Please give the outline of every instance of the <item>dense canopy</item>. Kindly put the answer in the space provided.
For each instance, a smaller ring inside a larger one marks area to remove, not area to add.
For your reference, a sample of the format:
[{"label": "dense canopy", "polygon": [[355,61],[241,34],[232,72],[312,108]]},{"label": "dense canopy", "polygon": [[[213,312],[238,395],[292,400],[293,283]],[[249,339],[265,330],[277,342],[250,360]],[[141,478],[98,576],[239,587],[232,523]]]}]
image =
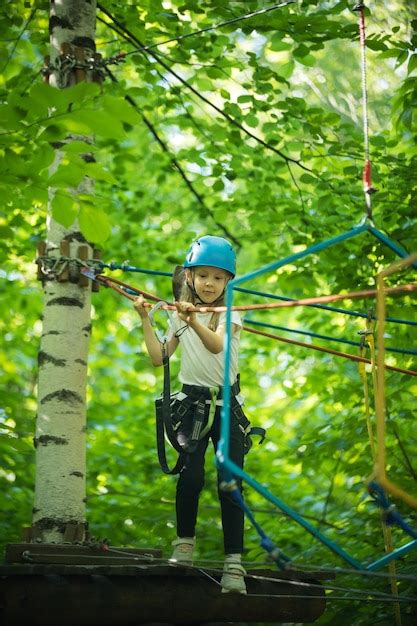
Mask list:
[{"label": "dense canopy", "polygon": [[[158,274],[114,272],[115,277],[171,300],[171,280],[165,275],[184,260],[185,251],[196,236],[209,233],[230,238],[238,253],[238,271],[240,276],[344,232],[368,219],[361,179],[365,158],[358,14],[346,0],[252,1],[139,0],[98,2],[96,46],[102,57],[103,84],[81,83],[68,89],[54,89],[42,80],[43,57],[48,53],[49,2],[20,0],[0,7],[1,68],[0,89],[0,170],[3,203],[0,209],[2,320],[0,415],[1,543],[16,542],[32,518],[34,467],[33,439],[37,385],[37,355],[42,327],[42,287],[36,280],[36,245],[45,238],[49,187],[55,187],[52,217],[68,227],[78,218],[82,235],[101,249],[104,261],[129,264]],[[241,375],[249,418],[268,429],[267,441],[248,455],[246,471],[361,561],[372,561],[385,551],[379,516],[363,485],[373,465],[365,415],[363,382],[357,363],[335,355],[246,333],[242,340]],[[174,480],[160,473],[155,450],[153,402],[162,389],[162,371],[153,369],[144,349],[139,319],[127,300],[103,288],[93,296],[93,326],[88,377],[88,519],[93,535],[110,538],[112,545],[162,547],[166,555],[174,535]],[[369,1],[366,12],[366,48],[370,154],[373,175],[372,218],[376,228],[405,252],[415,252],[417,176],[417,12],[410,2]],[[397,258],[394,249],[368,232],[244,283],[249,290],[295,299],[373,288],[377,273]],[[246,320],[254,328],[303,342],[357,355],[367,315],[375,312],[375,299],[345,300],[331,308],[299,307],[247,313]],[[417,493],[415,410],[416,378],[410,374],[386,371],[388,471],[391,477],[409,493]],[[344,566],[340,560],[248,486],[244,495],[267,533],[291,558],[310,566]],[[400,294],[387,298],[386,357],[390,366],[417,371],[413,295]],[[201,500],[198,543],[201,559],[220,559],[221,535],[213,463],[207,455],[207,487]],[[389,602],[330,601],[328,610],[318,623],[393,624],[393,609]],[[338,578],[342,586],[391,592],[385,579]],[[248,521],[245,559],[262,562],[265,557],[255,531]],[[55,146],[70,134],[81,137],[65,146],[65,156],[54,170]],[[70,192],[86,175],[95,180],[93,192],[74,195]],[[416,553],[411,553],[397,565],[402,575],[415,571]],[[389,278],[390,286],[414,281],[411,267]],[[266,302],[260,295],[239,292],[234,296],[237,304]],[[416,596],[416,582],[399,581],[399,595]],[[416,527],[416,514],[398,500],[398,510]],[[411,622],[414,603],[403,603],[403,624]],[[394,547],[408,541],[402,530],[393,529]],[[372,374],[368,367],[372,420],[374,424]],[[80,154],[94,151],[95,161],[85,163]],[[84,144],[83,136],[94,135],[94,146]],[[172,365],[174,377],[179,361],[174,357]]]}]

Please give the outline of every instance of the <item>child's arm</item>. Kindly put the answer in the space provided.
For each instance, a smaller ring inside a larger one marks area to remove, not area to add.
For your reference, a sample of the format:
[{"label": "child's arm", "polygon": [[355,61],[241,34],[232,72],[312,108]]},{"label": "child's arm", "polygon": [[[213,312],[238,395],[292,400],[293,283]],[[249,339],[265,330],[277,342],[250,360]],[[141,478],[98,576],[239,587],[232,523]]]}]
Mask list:
[{"label": "child's arm", "polygon": [[[189,311],[188,309],[194,306],[190,303],[184,302],[177,302],[176,305],[180,319],[186,322],[197,334],[208,351],[214,354],[217,354],[223,351],[224,337],[225,328],[224,324],[221,325],[214,331],[203,325],[198,322],[195,312]],[[232,324],[232,333],[234,333],[237,328],[237,324]]]},{"label": "child's arm", "polygon": [[[147,311],[144,305],[144,300],[142,296],[139,296],[134,303],[134,307],[140,316],[141,317],[144,336],[146,347],[153,366],[157,367],[162,365],[162,351],[161,344],[155,334]],[[167,352],[168,356],[171,356],[175,350],[178,344],[178,339],[174,336],[167,344]]]}]

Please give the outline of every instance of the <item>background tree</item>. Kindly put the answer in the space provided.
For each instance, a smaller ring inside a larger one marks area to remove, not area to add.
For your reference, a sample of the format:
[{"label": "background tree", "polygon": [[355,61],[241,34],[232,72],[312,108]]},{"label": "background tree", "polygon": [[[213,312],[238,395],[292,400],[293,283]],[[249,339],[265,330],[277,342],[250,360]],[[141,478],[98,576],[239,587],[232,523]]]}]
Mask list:
[{"label": "background tree", "polygon": [[[4,307],[2,360],[4,384],[1,398],[2,517],[0,527],[3,542],[20,540],[20,529],[30,521],[35,467],[32,446],[37,386],[36,361],[41,331],[42,298],[33,263],[37,241],[44,240],[48,187],[55,186],[54,219],[67,227],[78,217],[84,238],[102,248],[105,260],[129,261],[146,269],[171,271],[195,236],[208,232],[231,237],[238,248],[241,274],[351,227],[365,216],[362,186],[363,146],[357,16],[348,2],[300,1],[247,19],[219,25],[273,4],[261,2],[161,2],[126,3],[104,2],[98,6],[96,44],[108,76],[101,88],[82,84],[61,91],[42,84],[40,74],[48,39],[48,2],[11,2],[1,9],[0,30],[3,48],[0,118],[2,127],[0,160],[3,206],[0,225]],[[241,370],[251,419],[268,427],[268,442],[248,457],[247,470],[360,559],[371,559],[384,550],[378,515],[362,485],[372,466],[364,416],[362,383],[355,363],[245,334]],[[109,537],[114,545],[168,546],[174,526],[174,483],[159,472],[155,452],[152,400],[161,388],[161,371],[152,370],[142,348],[138,320],[125,300],[103,289],[93,299],[93,325],[88,376],[88,429],[87,517],[94,535]],[[368,3],[367,46],[371,147],[374,176],[373,214],[376,225],[408,250],[415,248],[416,94],[415,9],[407,3]],[[367,235],[246,285],[256,290],[294,298],[373,286],[375,273],[395,258],[390,250]],[[387,445],[393,478],[415,494],[413,404],[414,378],[390,372],[387,377],[389,419]],[[251,320],[292,329],[333,337],[320,344],[338,348],[335,339],[357,341],[364,319],[318,309],[306,308],[250,315]],[[332,555],[247,488],[246,496],[266,531],[291,557],[309,564],[341,564]],[[321,623],[355,619],[354,624],[393,623],[389,604],[333,602]],[[220,544],[215,497],[206,489],[202,503],[199,539],[203,558],[220,558]],[[65,158],[53,174],[54,145],[71,134],[95,136],[95,163],[85,164],[86,145],[76,141],[65,146]],[[408,350],[415,342],[413,325],[391,323],[386,346]],[[170,279],[140,274],[127,277],[129,281],[170,299]],[[389,300],[390,317],[413,320],[411,296]],[[389,364],[416,370],[415,355],[389,352]],[[264,559],[255,532],[247,527],[248,559]],[[81,192],[71,195],[88,171],[96,181],[94,196]],[[365,314],[373,302],[344,303]],[[413,582],[401,581],[400,594],[411,595]],[[415,558],[410,553],[400,571],[412,571]],[[255,302],[255,296],[239,294],[238,302]],[[412,524],[414,515],[399,502],[400,509]],[[394,531],[395,546],[405,540],[401,532]],[[125,64],[116,63],[120,51],[127,52]],[[363,581],[353,578],[342,582],[360,587]],[[403,609],[404,620],[411,619],[411,605]],[[390,591],[383,580],[371,587]],[[208,465],[208,484],[215,470]]]},{"label": "background tree", "polygon": [[[61,542],[65,539],[83,539],[85,526],[86,430],[86,372],[91,323],[91,290],[87,280],[80,277],[76,259],[87,260],[93,256],[93,250],[80,232],[80,225],[85,219],[86,206],[80,207],[79,216],[74,209],[81,194],[85,205],[92,201],[92,177],[89,166],[95,162],[89,147],[91,139],[79,134],[67,133],[66,137],[50,143],[55,152],[53,162],[49,170],[49,195],[46,240],[39,248],[39,274],[43,282],[45,294],[42,318],[43,326],[39,353],[38,402],[35,439],[36,461],[35,501],[33,510],[32,537],[45,542]],[[68,1],[59,3],[52,2],[49,22],[51,51],[45,70],[45,74],[51,87],[63,89],[95,79],[94,70],[87,69],[90,60],[95,58],[95,2]],[[79,169],[84,171],[76,178],[66,179],[65,188],[54,189],[54,180],[62,185],[62,171],[65,167],[66,153],[74,149],[75,143]],[[51,102],[50,114],[53,118],[57,111]],[[66,106],[68,112],[73,108],[70,100]],[[68,525],[73,533],[68,535]]]}]

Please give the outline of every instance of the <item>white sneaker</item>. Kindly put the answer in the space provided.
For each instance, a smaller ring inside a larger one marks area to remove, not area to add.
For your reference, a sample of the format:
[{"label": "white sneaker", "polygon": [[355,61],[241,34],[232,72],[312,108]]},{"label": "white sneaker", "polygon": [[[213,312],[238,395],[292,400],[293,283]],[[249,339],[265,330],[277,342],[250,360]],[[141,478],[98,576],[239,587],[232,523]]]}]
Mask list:
[{"label": "white sneaker", "polygon": [[222,593],[231,593],[247,594],[246,586],[244,577],[246,572],[240,562],[226,559],[223,568],[223,574],[221,580]]},{"label": "white sneaker", "polygon": [[174,548],[174,550],[170,559],[168,559],[172,562],[187,564],[192,565],[193,559],[193,553],[195,545],[195,538],[190,538],[187,537],[183,538],[178,538],[171,543]]}]

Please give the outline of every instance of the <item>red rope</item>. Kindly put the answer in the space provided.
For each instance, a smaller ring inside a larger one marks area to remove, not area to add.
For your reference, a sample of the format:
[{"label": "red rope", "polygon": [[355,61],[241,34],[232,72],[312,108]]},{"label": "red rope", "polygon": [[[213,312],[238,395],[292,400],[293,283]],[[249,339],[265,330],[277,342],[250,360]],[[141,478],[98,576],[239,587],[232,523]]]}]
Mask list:
[{"label": "red rope", "polygon": [[[282,301],[273,303],[255,304],[232,306],[231,310],[236,311],[265,310],[332,302],[341,300],[374,297],[378,294],[376,289],[369,289],[356,292],[352,292],[345,294],[333,294],[325,296],[320,296],[295,300]],[[162,298],[138,288],[129,285],[119,280],[102,275],[97,275],[95,279],[129,299],[135,302],[137,295],[141,295],[150,300],[158,302],[162,300]],[[405,292],[412,292],[417,290],[417,282],[388,288],[383,291],[387,294],[393,294]],[[227,306],[200,306],[191,308],[189,312],[197,312],[201,313],[212,312],[227,312]],[[175,304],[171,303],[167,303],[160,308],[167,310],[176,310]],[[126,292],[125,289],[136,292],[136,295]],[[144,305],[152,308],[152,304],[145,302]]]},{"label": "red rope", "polygon": [[[344,358],[354,361],[370,364],[373,362],[366,358],[351,354],[333,350],[310,344],[305,343],[275,335],[273,334],[255,330],[246,326],[242,326],[244,330],[251,333],[260,335],[272,339],[310,349],[327,353]],[[385,364],[386,369],[413,376],[417,376],[417,371],[403,369]]]},{"label": "red rope", "polygon": [[[266,309],[297,306],[333,301],[337,300],[373,296],[377,294],[376,290],[365,290],[358,292],[352,292],[349,294],[340,294],[275,303],[238,306],[232,307],[232,310],[242,311],[258,309]],[[290,344],[308,348],[314,350],[327,353],[354,361],[371,364],[371,360],[358,356],[286,338],[247,327],[243,325],[243,329],[248,332]],[[125,288],[136,292],[151,300],[159,302],[162,299],[155,295],[129,285],[119,280],[102,275],[96,275],[95,280],[112,289],[130,300],[135,301],[137,296],[125,291]],[[384,289],[386,293],[397,293],[405,291],[413,291],[417,290],[417,284],[412,284]],[[220,307],[193,307],[192,311],[199,312],[226,312],[228,307],[222,306]],[[408,370],[388,365],[384,366],[389,370],[414,376],[417,376],[417,372],[412,370]],[[167,304],[160,308],[171,310],[176,310],[175,304]],[[144,302],[145,306],[152,307],[152,303]]]}]

